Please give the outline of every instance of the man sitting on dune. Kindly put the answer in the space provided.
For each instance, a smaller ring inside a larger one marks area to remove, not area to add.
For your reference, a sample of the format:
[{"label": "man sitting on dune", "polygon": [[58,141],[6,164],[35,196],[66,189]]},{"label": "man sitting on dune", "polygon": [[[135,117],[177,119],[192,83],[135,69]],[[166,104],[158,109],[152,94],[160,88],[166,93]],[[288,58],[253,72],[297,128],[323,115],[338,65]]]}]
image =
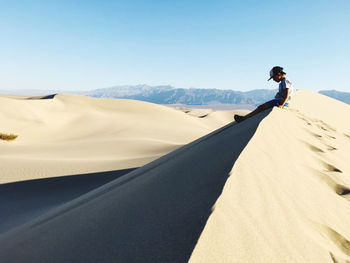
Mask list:
[{"label": "man sitting on dune", "polygon": [[234,117],[235,121],[238,122],[244,121],[244,120],[253,116],[267,109],[271,108],[275,106],[282,108],[288,105],[291,99],[291,97],[294,91],[294,89],[291,82],[286,78],[286,74],[283,70],[283,68],[279,66],[276,66],[271,69],[270,73],[270,77],[268,81],[272,78],[275,82],[279,83],[279,88],[278,92],[275,97],[275,99],[269,101],[261,105],[256,109],[250,113],[244,116],[236,115]]}]

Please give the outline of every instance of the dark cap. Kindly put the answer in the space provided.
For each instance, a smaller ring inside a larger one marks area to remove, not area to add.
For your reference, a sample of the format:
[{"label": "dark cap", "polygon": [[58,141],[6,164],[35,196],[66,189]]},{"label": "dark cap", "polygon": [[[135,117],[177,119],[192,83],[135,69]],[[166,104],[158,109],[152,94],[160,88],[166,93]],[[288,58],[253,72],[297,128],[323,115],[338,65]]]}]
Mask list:
[{"label": "dark cap", "polygon": [[273,67],[270,71],[270,79],[269,77],[268,81],[275,76],[280,73],[283,74],[287,74],[283,71],[283,67],[277,66]]}]

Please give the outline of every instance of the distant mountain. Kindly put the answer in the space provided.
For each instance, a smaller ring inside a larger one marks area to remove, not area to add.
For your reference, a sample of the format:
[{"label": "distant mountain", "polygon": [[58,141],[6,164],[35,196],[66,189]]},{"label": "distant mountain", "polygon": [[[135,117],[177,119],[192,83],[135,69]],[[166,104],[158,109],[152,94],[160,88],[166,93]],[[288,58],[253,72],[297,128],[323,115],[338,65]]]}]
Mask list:
[{"label": "distant mountain", "polygon": [[208,89],[197,89],[193,88],[187,89],[181,89],[170,86],[159,86],[138,85],[134,86],[117,86],[108,88],[92,90],[87,92],[82,92],[79,94],[101,98],[116,98],[140,100],[160,104],[175,104],[198,105],[223,104],[251,104],[255,105],[274,98],[276,90],[256,90],[245,92],[230,90]]},{"label": "distant mountain", "polygon": [[319,93],[341,101],[346,103],[349,104],[350,104],[350,92],[342,92],[334,90],[322,90],[324,91],[319,91]]},{"label": "distant mountain", "polygon": [[[0,93],[30,95],[46,95],[50,93],[70,93],[84,95],[99,98],[112,98],[131,99],[145,101],[160,104],[173,104],[196,105],[233,104],[258,105],[274,98],[277,90],[271,90],[265,89],[253,90],[245,92],[232,90],[208,89],[198,89],[194,88],[186,89],[175,88],[169,85],[157,86],[151,86],[142,84],[144,85],[132,85],[116,86],[108,88],[104,88],[87,91],[50,91],[34,90],[0,91]],[[328,96],[346,103],[350,105],[350,93],[333,90],[323,90],[318,93]]]}]

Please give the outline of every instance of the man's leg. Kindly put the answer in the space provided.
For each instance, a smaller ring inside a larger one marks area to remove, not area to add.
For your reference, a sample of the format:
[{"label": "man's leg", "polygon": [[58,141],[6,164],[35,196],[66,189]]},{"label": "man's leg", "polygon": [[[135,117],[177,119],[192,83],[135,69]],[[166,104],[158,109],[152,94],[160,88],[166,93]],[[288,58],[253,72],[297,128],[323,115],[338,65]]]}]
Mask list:
[{"label": "man's leg", "polygon": [[265,103],[261,105],[256,108],[255,110],[248,114],[244,116],[244,119],[250,118],[251,117],[269,108],[267,104]]},{"label": "man's leg", "polygon": [[237,122],[240,122],[257,114],[265,110],[279,105],[280,101],[276,99],[269,101],[257,107],[257,109],[256,109],[250,113],[244,116],[235,115],[234,118]]}]

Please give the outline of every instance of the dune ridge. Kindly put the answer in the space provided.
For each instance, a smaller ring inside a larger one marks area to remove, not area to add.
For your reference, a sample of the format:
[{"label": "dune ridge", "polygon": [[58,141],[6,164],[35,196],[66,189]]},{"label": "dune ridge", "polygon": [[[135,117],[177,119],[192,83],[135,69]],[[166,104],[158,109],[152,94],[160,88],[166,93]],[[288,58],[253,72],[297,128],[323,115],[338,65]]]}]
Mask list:
[{"label": "dune ridge", "polygon": [[350,166],[349,162],[350,144],[350,124],[345,121],[350,119],[350,106],[315,93],[303,90],[297,92],[292,108],[284,110],[276,108],[261,123],[257,132],[237,160],[224,187],[222,194],[216,202],[214,211],[211,215],[192,254],[190,262],[350,262]]}]

